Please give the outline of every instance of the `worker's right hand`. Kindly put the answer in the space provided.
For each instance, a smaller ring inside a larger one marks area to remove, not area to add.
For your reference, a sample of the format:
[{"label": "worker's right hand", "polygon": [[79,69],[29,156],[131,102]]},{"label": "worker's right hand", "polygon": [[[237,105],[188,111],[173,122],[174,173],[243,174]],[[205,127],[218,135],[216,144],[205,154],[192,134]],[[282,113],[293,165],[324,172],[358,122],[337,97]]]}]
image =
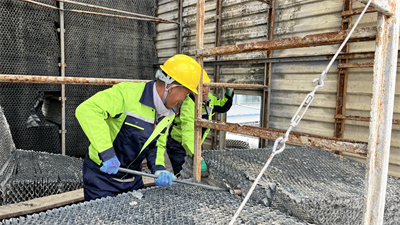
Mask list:
[{"label": "worker's right hand", "polygon": [[176,177],[170,172],[166,170],[159,170],[155,172],[155,175],[159,177],[154,180],[154,181],[156,185],[161,186],[165,186],[172,185],[172,181],[175,181],[176,179]]},{"label": "worker's right hand", "polygon": [[110,174],[115,174],[117,173],[120,166],[120,162],[116,156],[114,156],[114,157],[108,160],[103,162],[101,167],[100,170],[105,173]]}]

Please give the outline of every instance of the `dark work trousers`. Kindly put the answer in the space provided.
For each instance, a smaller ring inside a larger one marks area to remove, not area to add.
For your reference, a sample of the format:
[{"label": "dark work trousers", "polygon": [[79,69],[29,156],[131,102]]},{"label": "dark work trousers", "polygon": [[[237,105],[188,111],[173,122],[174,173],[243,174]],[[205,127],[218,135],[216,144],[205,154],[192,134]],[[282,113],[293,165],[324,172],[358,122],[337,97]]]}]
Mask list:
[{"label": "dark work trousers", "polygon": [[[131,178],[132,176],[136,176],[135,177],[134,181],[125,183],[116,181],[111,178],[122,178],[126,173],[119,172],[116,174],[108,174],[100,171],[100,166],[93,162],[87,155],[84,160],[83,167],[83,177],[84,195],[85,201],[93,200],[98,198],[110,196],[115,196],[121,193],[136,190],[144,187],[143,181],[141,176],[131,175],[123,178]],[[134,164],[129,168],[134,170],[141,171],[142,169],[142,163],[138,164]]]},{"label": "dark work trousers", "polygon": [[182,170],[182,165],[184,164],[187,153],[181,144],[176,141],[170,136],[168,136],[167,145],[167,153],[171,162],[175,176],[176,175]]}]

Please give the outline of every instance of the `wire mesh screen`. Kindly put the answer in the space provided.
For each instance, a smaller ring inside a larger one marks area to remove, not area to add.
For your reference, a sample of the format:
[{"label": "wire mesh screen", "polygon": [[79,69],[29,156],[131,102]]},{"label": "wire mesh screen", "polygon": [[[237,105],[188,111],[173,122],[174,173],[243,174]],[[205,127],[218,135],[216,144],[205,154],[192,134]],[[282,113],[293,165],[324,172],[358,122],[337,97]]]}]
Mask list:
[{"label": "wire mesh screen", "polygon": [[[66,76],[75,77],[121,78],[153,80],[154,74],[153,65],[157,56],[153,39],[156,33],[155,24],[152,22],[84,14],[65,11],[65,42]],[[60,76],[60,38],[57,30],[60,26],[59,11],[45,7],[15,0],[1,0],[0,5],[0,13],[1,17],[0,28],[1,33],[0,40],[0,74],[40,75],[45,76]],[[9,122],[14,141],[17,148],[37,151],[44,151],[54,153],[61,153],[61,147],[59,130],[61,129],[61,85],[0,83],[0,103]],[[82,102],[97,92],[111,86],[66,85],[66,155],[85,156],[89,143],[75,118],[75,109]],[[125,0],[114,1],[96,0],[86,0],[81,2],[147,15],[154,16],[156,9],[156,0],[141,0],[137,1]],[[109,12],[68,4],[64,4],[66,9],[84,10],[105,13]],[[38,2],[57,7],[59,3],[52,0],[38,0]]]},{"label": "wire mesh screen", "polygon": [[[66,32],[65,36],[66,54],[66,76],[77,77],[124,78],[125,79],[153,79],[154,75],[153,65],[156,60],[156,52],[153,40],[156,34],[155,24],[151,22],[94,15],[80,14],[67,12],[65,16]],[[66,150],[68,155],[84,155],[89,144],[74,115],[76,107],[87,98],[99,91],[111,87],[109,86],[78,86],[68,85],[66,88],[67,102],[66,111],[66,128],[68,132],[66,136]],[[155,16],[156,4],[155,0],[148,0],[132,1],[128,0],[114,1],[108,1],[102,0],[92,1],[86,0],[81,2],[147,15]],[[74,5],[65,5],[66,9],[88,10],[88,8]],[[96,10],[102,13],[110,13],[98,10]],[[89,11],[97,11],[92,9]]]},{"label": "wire mesh screen", "polygon": [[[39,75],[48,76],[59,76],[60,73],[58,65],[60,53],[59,37],[57,31],[58,23],[59,19],[58,12],[39,6],[13,0],[2,0],[0,3],[0,13],[1,17],[0,28],[1,33],[0,40],[0,74],[7,74]],[[23,149],[33,149],[37,151],[44,151],[56,153],[60,153],[60,140],[58,132],[59,128],[57,124],[47,122],[41,110],[44,99],[40,97],[46,92],[60,90],[59,85],[34,84],[22,84],[0,83],[0,103],[8,120],[16,147]],[[43,0],[40,2],[55,6],[55,2],[50,0]]]}]

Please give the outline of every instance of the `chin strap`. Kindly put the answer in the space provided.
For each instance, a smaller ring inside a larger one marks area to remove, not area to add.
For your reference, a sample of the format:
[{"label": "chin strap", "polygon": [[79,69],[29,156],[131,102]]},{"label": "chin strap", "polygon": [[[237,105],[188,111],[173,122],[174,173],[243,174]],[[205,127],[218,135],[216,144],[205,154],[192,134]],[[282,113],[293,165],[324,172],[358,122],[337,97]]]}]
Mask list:
[{"label": "chin strap", "polygon": [[166,74],[160,69],[161,70],[157,70],[156,75],[156,79],[158,79],[164,82],[165,86],[165,89],[162,101],[165,106],[165,103],[169,90],[173,88],[173,87],[184,86],[182,85],[172,85],[171,87],[167,88],[167,86],[175,81],[173,78]]}]

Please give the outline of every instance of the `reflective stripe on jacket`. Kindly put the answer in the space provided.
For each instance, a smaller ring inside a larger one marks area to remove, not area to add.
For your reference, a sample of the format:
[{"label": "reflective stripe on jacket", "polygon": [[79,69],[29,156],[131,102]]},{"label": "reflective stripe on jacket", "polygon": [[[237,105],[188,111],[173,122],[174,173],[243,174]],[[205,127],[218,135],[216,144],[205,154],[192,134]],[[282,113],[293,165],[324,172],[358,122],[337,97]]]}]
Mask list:
[{"label": "reflective stripe on jacket", "polygon": [[[171,138],[180,143],[188,154],[192,157],[194,150],[194,129],[195,107],[194,97],[193,94],[189,94],[183,102],[180,108],[179,114],[175,118],[172,128],[171,133]],[[225,113],[231,108],[233,95],[231,96],[225,94],[223,99],[219,99],[210,93],[208,95],[209,101],[203,104],[202,112],[203,112],[202,118],[205,119],[212,120],[212,117],[216,112],[221,113]],[[208,129],[202,128],[202,144],[210,131],[209,127]]]},{"label": "reflective stripe on jacket", "polygon": [[[121,163],[121,167],[126,168],[133,163],[140,164],[146,156],[148,161],[148,165],[152,172],[165,169],[164,156],[166,141],[168,129],[163,129],[159,136],[157,137],[141,152],[142,147],[152,133],[157,123],[164,118],[160,118],[156,121],[156,112],[153,97],[153,91],[154,81],[146,83],[132,83],[126,82],[115,85],[112,88],[99,92],[81,104],[76,110],[76,116],[83,130],[91,143],[89,147],[89,158],[97,164],[100,165],[102,161],[106,161],[116,155]],[[175,114],[165,117],[170,124],[173,121]]]}]

